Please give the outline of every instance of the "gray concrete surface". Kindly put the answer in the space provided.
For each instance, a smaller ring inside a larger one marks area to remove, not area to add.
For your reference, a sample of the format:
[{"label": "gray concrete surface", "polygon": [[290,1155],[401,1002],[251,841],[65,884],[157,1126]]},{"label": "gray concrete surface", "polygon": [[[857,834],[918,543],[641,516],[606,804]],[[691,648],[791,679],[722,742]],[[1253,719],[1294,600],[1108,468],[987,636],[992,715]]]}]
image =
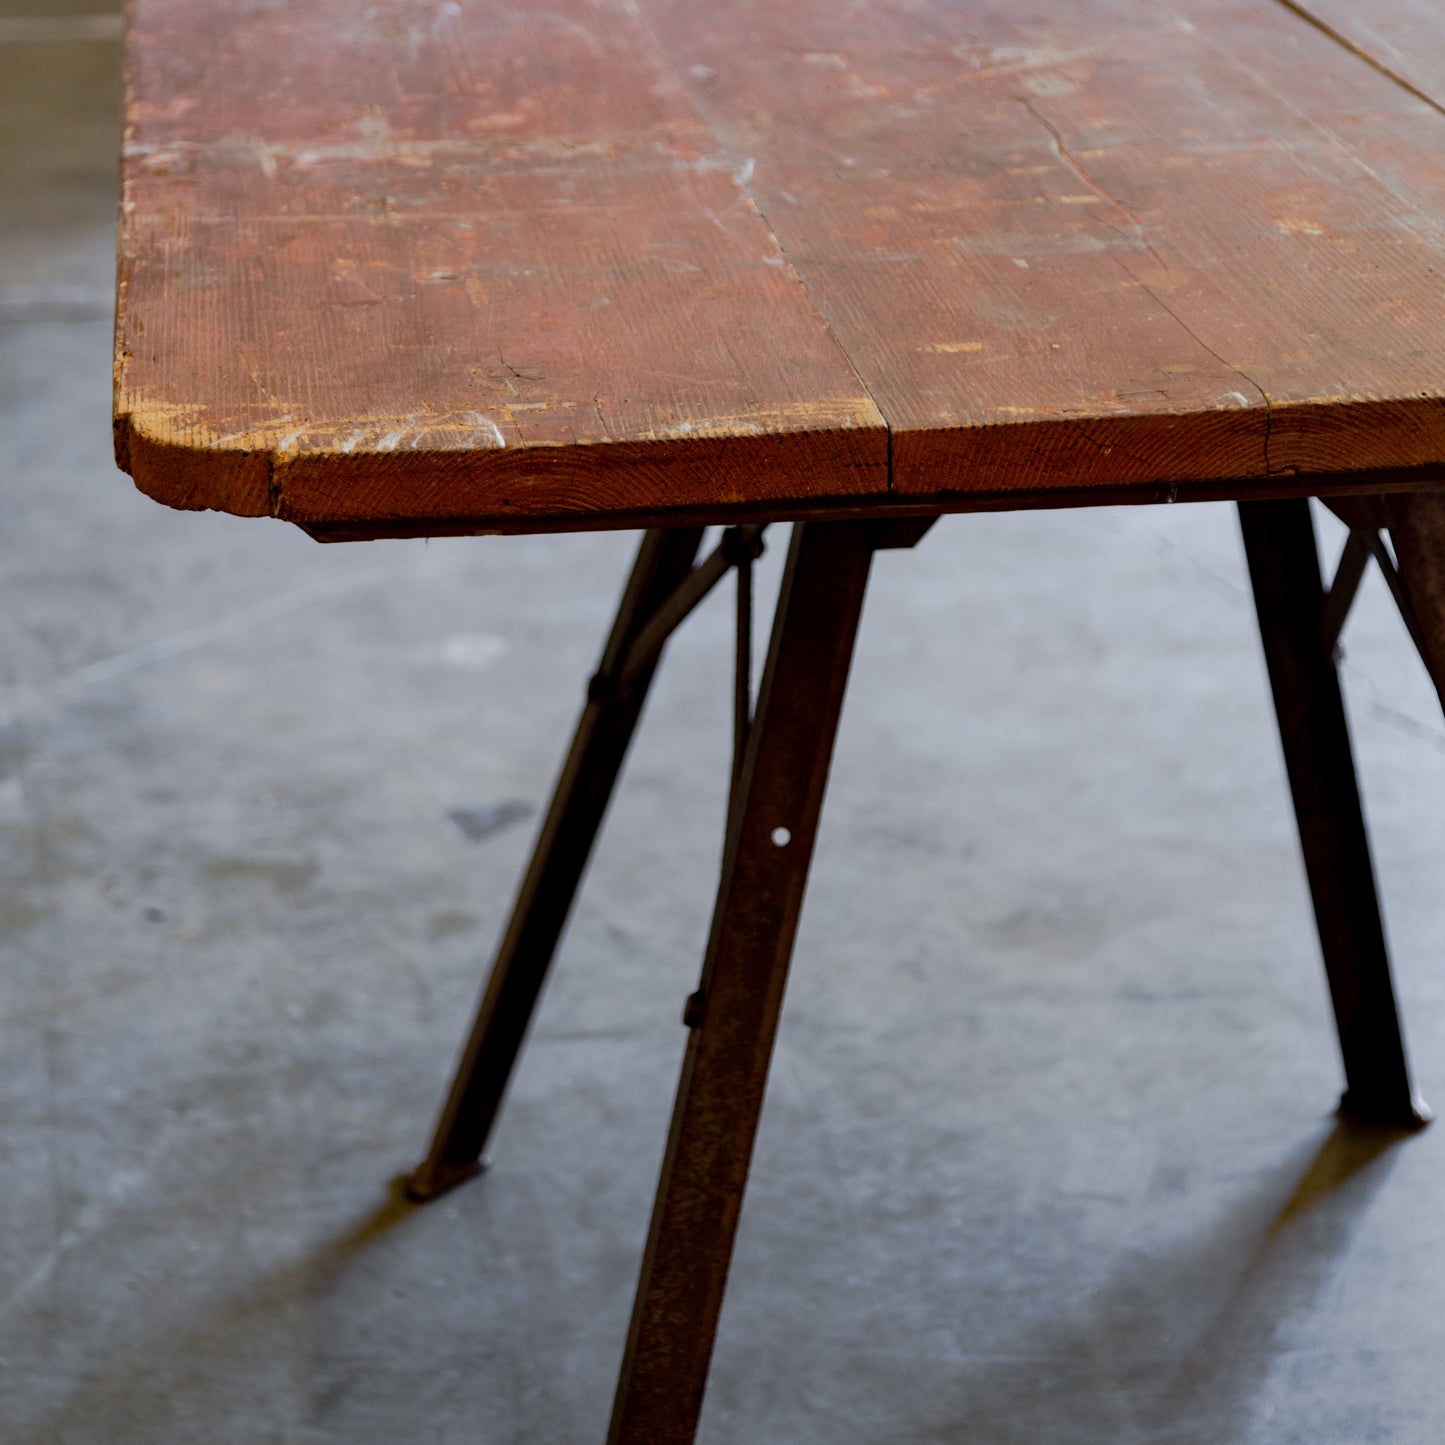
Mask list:
[{"label": "gray concrete surface", "polygon": [[[113,470],[108,448],[109,308],[118,49],[103,22],[67,31],[64,5],[0,6],[0,1439],[18,1445],[190,1442],[600,1442],[707,918],[727,766],[729,607],[715,600],[675,642],[483,1180],[422,1211],[397,1204],[389,1182],[422,1145],[525,851],[547,787],[634,541],[617,536],[318,546],[276,524],[164,512]],[[1184,507],[945,521],[917,552],[879,559],[701,1436],[707,1442],[1081,1445],[1085,1442],[1439,1442],[1445,1413],[1445,1125],[1401,1143],[1335,1129],[1338,1067],[1231,511]],[[1372,578],[1349,632],[1348,685],[1418,1081],[1444,1104],[1445,727],[1383,591]]]}]

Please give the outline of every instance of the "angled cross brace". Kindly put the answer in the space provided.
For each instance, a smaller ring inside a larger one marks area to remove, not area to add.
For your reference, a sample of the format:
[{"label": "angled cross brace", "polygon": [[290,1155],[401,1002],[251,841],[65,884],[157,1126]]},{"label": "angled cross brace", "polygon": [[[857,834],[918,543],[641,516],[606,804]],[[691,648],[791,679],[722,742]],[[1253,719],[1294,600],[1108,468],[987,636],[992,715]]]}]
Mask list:
[{"label": "angled cross brace", "polygon": [[[1396,493],[1377,491],[1362,495],[1332,497],[1325,503],[1350,529],[1350,535],[1325,601],[1321,632],[1332,648],[1337,641],[1368,559],[1378,562],[1405,626],[1445,706],[1445,492],[1431,491]],[[1387,530],[1394,550],[1393,558],[1382,534]]]},{"label": "angled cross brace", "polygon": [[1319,639],[1327,653],[1335,655],[1345,623],[1374,550],[1371,539],[1378,541],[1378,533],[1363,529],[1351,528],[1333,577],[1323,597],[1320,614]]},{"label": "angled cross brace", "polygon": [[1407,587],[1380,531],[1375,527],[1352,527],[1333,578],[1324,595],[1320,618],[1320,639],[1328,651],[1335,650],[1369,561],[1373,559],[1379,567],[1409,635],[1427,669],[1431,669],[1431,649]]},{"label": "angled cross brace", "polygon": [[[1303,852],[1342,1051],[1347,1088],[1340,1105],[1343,1111],[1398,1126],[1418,1126],[1430,1117],[1411,1089],[1343,702],[1332,653],[1337,630],[1326,605],[1308,500],[1240,502],[1239,511],[1257,612]],[[1341,563],[1347,590],[1364,566],[1358,546]]]}]

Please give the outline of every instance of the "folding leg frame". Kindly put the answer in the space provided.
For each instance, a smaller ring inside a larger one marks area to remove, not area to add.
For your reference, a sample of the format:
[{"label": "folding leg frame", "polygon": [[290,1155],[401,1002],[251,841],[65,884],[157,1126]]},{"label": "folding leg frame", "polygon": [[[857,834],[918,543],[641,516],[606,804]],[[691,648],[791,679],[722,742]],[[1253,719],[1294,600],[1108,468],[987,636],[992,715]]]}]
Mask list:
[{"label": "folding leg frame", "polygon": [[[698,601],[733,568],[738,572],[739,674],[735,697],[737,752],[719,892],[699,987],[687,1002],[683,1021],[691,1028],[614,1407],[608,1445],[689,1445],[696,1429],[844,692],[873,550],[914,545],[934,519],[815,522],[795,525],[756,709],[750,708],[747,675],[751,561],[760,549],[760,527],[732,529],[713,555],[694,567],[700,531],[647,534],[596,676],[428,1158],[408,1181],[413,1198],[430,1199],[476,1170],[637,720],[664,640]],[[1426,1118],[1411,1093],[1332,649],[1307,502],[1261,502],[1240,505],[1251,575],[1345,1063],[1348,1110],[1398,1125]]]}]

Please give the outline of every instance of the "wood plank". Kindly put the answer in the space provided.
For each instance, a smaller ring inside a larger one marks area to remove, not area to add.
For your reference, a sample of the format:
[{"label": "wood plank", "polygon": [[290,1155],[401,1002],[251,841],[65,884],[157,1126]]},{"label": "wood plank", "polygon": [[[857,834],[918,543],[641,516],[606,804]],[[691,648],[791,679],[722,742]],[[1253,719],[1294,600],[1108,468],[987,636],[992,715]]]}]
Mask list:
[{"label": "wood plank", "polygon": [[[1025,505],[1047,490],[1428,465],[1445,457],[1445,307],[1441,207],[1376,175],[1326,126],[1282,97],[1267,79],[1285,60],[1273,46],[1282,31],[1358,94],[1399,117],[1400,87],[1272,0],[1141,6],[1126,0],[1075,0],[1067,6],[983,0],[962,11],[943,0],[885,0],[842,8],[815,0],[775,8],[759,0],[641,0],[645,12],[892,429],[896,494],[1015,491]],[[1445,118],[1416,103],[1394,137],[1402,162],[1434,171],[1445,144]],[[1326,82],[1315,104],[1335,98]]]},{"label": "wood plank", "polygon": [[135,0],[131,7],[117,344],[116,453],[144,490],[173,506],[273,515],[360,535],[685,509],[743,504],[760,492],[796,501],[887,492],[887,436],[875,407],[626,0],[551,0],[546,8],[408,0],[384,7],[332,0],[282,6],[262,0]]}]

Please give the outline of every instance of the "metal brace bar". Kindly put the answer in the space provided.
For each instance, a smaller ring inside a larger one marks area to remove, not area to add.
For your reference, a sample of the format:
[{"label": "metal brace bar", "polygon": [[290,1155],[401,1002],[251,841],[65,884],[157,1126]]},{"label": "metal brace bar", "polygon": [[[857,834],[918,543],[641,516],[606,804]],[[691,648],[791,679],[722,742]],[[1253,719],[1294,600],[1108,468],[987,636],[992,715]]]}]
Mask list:
[{"label": "metal brace bar", "polygon": [[1394,561],[1379,532],[1370,532],[1365,534],[1370,553],[1378,563],[1387,583],[1408,632],[1422,660],[1427,659],[1429,655],[1424,644],[1422,630],[1415,610],[1402,583]]},{"label": "metal brace bar", "polygon": [[1333,655],[1365,571],[1371,556],[1370,538],[1378,535],[1365,529],[1352,528],[1322,606],[1319,626],[1320,638],[1327,654]]},{"label": "metal brace bar", "polygon": [[737,562],[737,557],[757,541],[767,524],[729,529],[712,553],[692,570],[657,609],[632,641],[615,672],[609,675],[600,674],[593,680],[592,689],[607,688],[618,692],[625,691],[635,679],[654,659],[667,639]]},{"label": "metal brace bar", "polygon": [[[1327,653],[1333,655],[1369,559],[1373,558],[1379,566],[1409,635],[1422,660],[1428,658],[1421,625],[1382,531],[1378,527],[1352,526],[1333,579],[1325,595],[1319,618],[1319,635]],[[1335,510],[1347,523],[1360,520],[1340,506]]]}]

